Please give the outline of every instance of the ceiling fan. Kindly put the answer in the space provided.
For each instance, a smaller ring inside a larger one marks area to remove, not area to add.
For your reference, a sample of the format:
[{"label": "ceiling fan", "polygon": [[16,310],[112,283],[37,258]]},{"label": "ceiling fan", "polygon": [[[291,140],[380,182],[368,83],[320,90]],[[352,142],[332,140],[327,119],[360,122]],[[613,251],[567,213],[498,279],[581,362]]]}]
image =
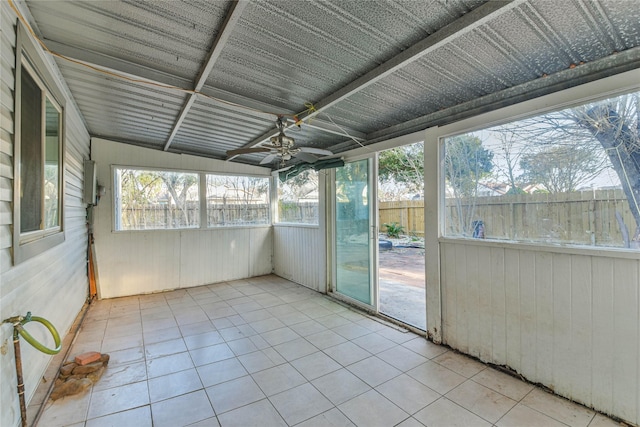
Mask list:
[{"label": "ceiling fan", "polygon": [[263,145],[258,147],[250,148],[244,148],[227,151],[227,157],[244,154],[259,153],[269,153],[259,164],[268,164],[278,157],[280,158],[280,167],[283,167],[293,156],[308,163],[312,163],[319,159],[314,155],[325,156],[332,155],[332,151],[311,147],[296,147],[294,138],[284,135],[284,125],[281,116],[276,121],[279,133],[269,139],[270,144]]}]

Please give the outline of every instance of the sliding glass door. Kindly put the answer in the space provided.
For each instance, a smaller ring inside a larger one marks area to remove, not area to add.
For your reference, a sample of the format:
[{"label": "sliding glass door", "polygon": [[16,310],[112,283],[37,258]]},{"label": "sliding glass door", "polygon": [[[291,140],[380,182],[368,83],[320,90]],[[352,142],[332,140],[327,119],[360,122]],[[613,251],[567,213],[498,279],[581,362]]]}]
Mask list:
[{"label": "sliding glass door", "polygon": [[341,295],[377,310],[377,290],[376,286],[377,276],[377,232],[375,186],[375,158],[370,158],[345,164],[343,167],[337,168],[335,173],[333,209],[334,228],[333,249],[333,265],[334,291]]}]

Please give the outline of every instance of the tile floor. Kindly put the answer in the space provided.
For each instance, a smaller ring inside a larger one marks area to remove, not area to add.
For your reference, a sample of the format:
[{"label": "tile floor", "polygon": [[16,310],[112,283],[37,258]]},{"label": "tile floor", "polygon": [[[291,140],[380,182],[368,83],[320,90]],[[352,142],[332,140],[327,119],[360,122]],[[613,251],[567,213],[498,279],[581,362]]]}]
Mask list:
[{"label": "tile floor", "polygon": [[47,427],[162,426],[305,426],[501,426],[613,426],[619,424],[584,407],[555,396],[396,327],[383,324],[315,292],[275,276],[267,276],[157,294],[98,301],[90,308],[70,355],[96,350],[112,355],[107,372],[89,393],[48,403],[37,425]]}]

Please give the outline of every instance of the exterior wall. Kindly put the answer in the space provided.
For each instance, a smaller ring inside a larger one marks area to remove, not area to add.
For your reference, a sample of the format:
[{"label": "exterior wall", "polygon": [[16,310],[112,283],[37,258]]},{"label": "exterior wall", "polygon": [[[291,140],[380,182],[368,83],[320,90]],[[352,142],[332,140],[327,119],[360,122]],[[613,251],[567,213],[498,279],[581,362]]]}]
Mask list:
[{"label": "exterior wall", "polygon": [[635,253],[608,253],[562,249],[548,249],[510,245],[447,241],[441,247],[442,302],[444,343],[484,361],[509,367],[531,381],[542,383],[558,394],[631,422],[638,424],[640,363],[640,261]]},{"label": "exterior wall", "polygon": [[481,239],[455,239],[442,236],[443,204],[438,172],[443,155],[439,141],[440,137],[490,126],[513,117],[520,117],[557,106],[565,106],[594,96],[612,94],[638,87],[640,70],[635,70],[447,126],[428,130],[425,135],[425,218],[427,265],[427,310],[429,335],[456,349],[490,363],[509,367],[531,381],[545,385],[558,394],[634,424],[640,424],[640,253],[632,250],[508,243]]},{"label": "exterior wall", "polygon": [[274,238],[273,244],[274,261],[274,274],[319,292],[327,293],[327,240],[326,223],[327,171],[320,171],[318,178],[319,207],[318,205],[319,225],[315,226],[294,224],[276,224],[273,228]]},{"label": "exterior wall", "polygon": [[279,276],[320,292],[326,293],[326,252],[324,232],[318,227],[287,225],[275,225],[274,230],[274,272]]},{"label": "exterior wall", "polygon": [[[67,99],[65,111],[65,127],[64,218],[65,242],[14,267],[11,254],[12,238],[13,163],[15,47],[16,39],[16,16],[5,1],[0,4],[1,23],[0,48],[0,77],[1,81],[0,132],[0,320],[17,315],[24,315],[29,311],[52,322],[63,338],[87,298],[88,288],[86,257],[87,239],[85,206],[82,202],[83,174],[83,159],[89,158],[89,135],[64,85],[60,86]],[[20,422],[19,404],[16,392],[16,382],[11,324],[1,324],[0,330],[0,426],[17,426]],[[21,339],[21,350],[27,404],[31,399],[51,357],[36,350]],[[38,326],[27,325],[30,332],[47,346],[52,346],[51,336]],[[57,68],[49,58],[42,55],[55,77]]]},{"label": "exterior wall", "polygon": [[92,159],[96,162],[98,182],[106,187],[106,193],[94,210],[94,231],[96,255],[98,266],[98,290],[100,298],[108,298],[154,292],[182,287],[188,287],[267,274],[272,273],[272,244],[273,234],[270,226],[212,228],[207,229],[135,231],[113,231],[113,221],[114,215],[112,166],[150,167],[189,171],[244,174],[269,176],[270,169],[184,155],[180,155],[92,138]]}]

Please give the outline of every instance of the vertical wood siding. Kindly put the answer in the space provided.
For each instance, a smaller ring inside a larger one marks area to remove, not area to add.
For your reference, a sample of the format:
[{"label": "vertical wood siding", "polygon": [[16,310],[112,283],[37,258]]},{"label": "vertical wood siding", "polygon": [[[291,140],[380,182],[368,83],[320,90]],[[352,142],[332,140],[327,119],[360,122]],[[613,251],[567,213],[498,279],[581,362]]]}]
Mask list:
[{"label": "vertical wood siding", "polygon": [[274,227],[274,272],[279,276],[320,292],[326,292],[326,253],[324,235],[320,227],[289,226],[279,225]]},{"label": "vertical wood siding", "polygon": [[640,424],[640,391],[638,386],[640,374],[640,257],[628,253],[608,254],[604,252],[568,251],[508,247],[449,241],[441,244],[443,328],[443,341],[454,348],[491,363],[508,366],[532,381],[541,383],[563,396],[635,424]]},{"label": "vertical wood siding", "polygon": [[100,139],[92,139],[92,159],[96,161],[98,182],[106,187],[106,193],[94,210],[95,218],[94,233],[98,266],[99,294],[101,298],[108,298],[154,292],[182,287],[189,287],[268,274],[272,273],[272,226],[197,229],[112,232],[114,209],[112,200],[113,192],[112,165],[219,173],[229,173],[269,176],[268,169],[215,160],[162,152]]},{"label": "vertical wood siding", "polygon": [[[16,266],[12,265],[11,251],[12,241],[11,226],[13,222],[12,202],[13,198],[13,164],[15,48],[16,36],[15,15],[5,1],[0,6],[1,25],[0,44],[0,141],[0,320],[30,311],[51,321],[62,336],[66,335],[72,323],[87,297],[88,285],[86,270],[86,254],[87,236],[85,219],[86,211],[81,199],[81,190],[83,186],[83,159],[89,157],[89,136],[68,92],[65,113],[65,173],[64,216],[65,242]],[[0,426],[18,426],[20,417],[17,395],[11,325],[2,325],[0,329],[0,345],[8,350],[0,353],[0,399],[2,406],[0,413]],[[39,352],[23,341],[21,347],[27,403],[31,398],[51,357]],[[33,326],[31,331],[37,339],[51,345],[51,337]],[[54,75],[57,75],[53,62],[46,58]]]}]

